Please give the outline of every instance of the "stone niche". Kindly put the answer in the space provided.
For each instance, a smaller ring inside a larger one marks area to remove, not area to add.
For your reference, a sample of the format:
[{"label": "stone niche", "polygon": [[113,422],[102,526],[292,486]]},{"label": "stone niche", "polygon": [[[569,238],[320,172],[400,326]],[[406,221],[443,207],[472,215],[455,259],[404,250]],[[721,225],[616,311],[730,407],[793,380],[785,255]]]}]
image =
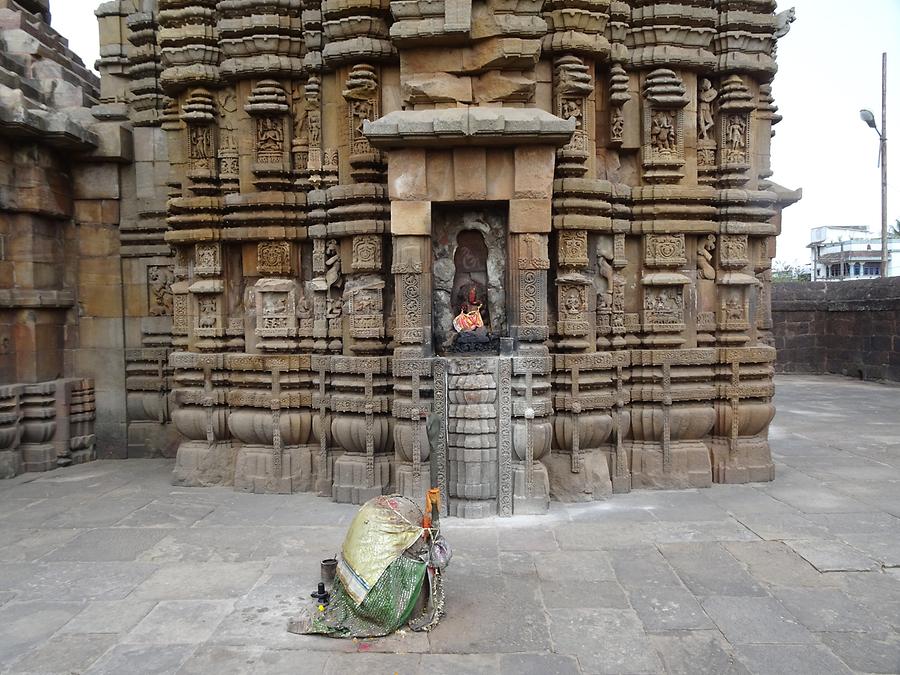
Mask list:
[{"label": "stone niche", "polygon": [[[507,254],[508,248],[505,208],[498,206],[479,210],[445,207],[434,209],[432,226],[433,266],[433,297],[432,301],[433,343],[439,352],[448,354],[469,351],[496,351],[499,337],[508,336],[507,303]],[[485,326],[486,342],[464,343],[453,329],[453,320],[471,300],[473,292]]]}]

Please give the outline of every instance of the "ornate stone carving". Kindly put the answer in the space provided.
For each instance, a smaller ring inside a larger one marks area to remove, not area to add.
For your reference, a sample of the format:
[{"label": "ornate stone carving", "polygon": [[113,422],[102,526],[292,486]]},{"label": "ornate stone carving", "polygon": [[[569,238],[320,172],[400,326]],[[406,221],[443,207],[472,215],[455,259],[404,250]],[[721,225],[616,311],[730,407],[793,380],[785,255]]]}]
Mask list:
[{"label": "ornate stone carving", "polygon": [[361,272],[380,271],[383,265],[382,258],[382,238],[378,235],[358,235],[353,238],[353,252],[352,267],[354,272]]},{"label": "ornate stone carving", "polygon": [[561,265],[573,267],[586,266],[588,263],[588,251],[587,232],[583,230],[565,230],[560,231],[558,243],[559,248],[558,253],[559,261]]},{"label": "ornate stone carving", "polygon": [[645,99],[643,121],[643,163],[645,180],[652,183],[672,183],[682,179],[685,160],[684,109],[688,103],[688,98],[682,79],[673,71],[663,67],[650,73],[645,83],[643,93]]},{"label": "ornate stone carving", "polygon": [[284,241],[274,242],[268,241],[266,242],[259,242],[257,246],[257,270],[262,275],[270,275],[274,276],[290,274],[292,272],[291,255],[291,243]]},{"label": "ornate stone carving", "polygon": [[645,264],[651,267],[681,267],[686,264],[685,245],[685,238],[683,234],[671,235],[654,235],[646,235]]},{"label": "ornate stone carving", "polygon": [[174,278],[172,267],[168,266],[152,265],[147,268],[148,287],[150,295],[150,301],[149,316],[169,316],[173,314],[173,306],[172,285]]}]

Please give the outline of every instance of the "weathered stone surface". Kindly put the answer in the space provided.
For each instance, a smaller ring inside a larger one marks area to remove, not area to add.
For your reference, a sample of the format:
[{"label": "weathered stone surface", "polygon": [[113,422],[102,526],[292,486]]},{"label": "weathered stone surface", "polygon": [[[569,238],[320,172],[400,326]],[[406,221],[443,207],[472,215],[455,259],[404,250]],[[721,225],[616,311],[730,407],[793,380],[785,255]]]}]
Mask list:
[{"label": "weathered stone surface", "polygon": [[899,343],[895,337],[900,333],[900,283],[895,277],[868,281],[855,281],[776,284],[773,288],[773,312],[775,343],[780,352],[776,366],[781,373],[835,373],[867,380],[900,381]]},{"label": "weathered stone surface", "polygon": [[[394,489],[415,496],[438,483],[447,515],[478,517],[546,514],[551,500],[613,499],[633,489],[701,488],[774,479],[768,429],[773,419],[771,265],[782,210],[800,197],[770,182],[770,137],[777,116],[771,90],[776,45],[790,25],[769,0],[740,7],[686,3],[506,3],[493,0],[379,3],[162,0],[155,7],[106,2],[100,9],[99,84],[50,27],[45,4],[12,5],[0,27],[9,62],[0,63],[0,161],[16,170],[0,180],[11,254],[0,258],[0,338],[13,358],[0,361],[0,380],[33,385],[95,376],[68,409],[18,393],[0,393],[0,474],[41,470],[102,457],[175,456],[174,484],[270,494],[311,491],[353,504]],[[661,508],[690,515],[674,527],[663,514],[626,532],[596,529],[621,544],[753,539],[751,531],[714,507],[673,501]],[[846,512],[855,499],[813,487],[790,496],[802,512]],[[205,517],[203,506],[179,514],[151,511],[133,516],[168,527]],[[180,543],[173,539],[133,553],[177,557]],[[558,541],[568,550],[590,546],[575,526]],[[86,522],[109,526],[110,514],[85,514]],[[132,556],[128,541],[105,555]]]}]

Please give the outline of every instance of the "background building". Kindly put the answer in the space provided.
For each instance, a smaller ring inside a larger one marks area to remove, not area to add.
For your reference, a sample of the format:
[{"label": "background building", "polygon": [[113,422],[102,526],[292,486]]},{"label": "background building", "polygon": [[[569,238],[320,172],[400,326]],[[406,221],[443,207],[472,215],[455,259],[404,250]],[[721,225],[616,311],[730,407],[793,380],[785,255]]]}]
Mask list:
[{"label": "background building", "polygon": [[[880,235],[871,232],[867,226],[826,226],[812,229],[809,247],[811,252],[811,261],[813,272],[813,281],[837,281],[855,279],[870,279],[882,277],[882,241]],[[895,237],[888,240],[889,253],[886,277],[900,276],[900,238]]]}]

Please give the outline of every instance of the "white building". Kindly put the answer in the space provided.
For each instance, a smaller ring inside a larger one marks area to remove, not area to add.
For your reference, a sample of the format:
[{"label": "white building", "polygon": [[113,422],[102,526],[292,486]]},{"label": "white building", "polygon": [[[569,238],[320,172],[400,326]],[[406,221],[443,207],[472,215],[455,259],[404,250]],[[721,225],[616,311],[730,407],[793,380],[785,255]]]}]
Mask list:
[{"label": "white building", "polygon": [[[865,226],[828,226],[811,229],[811,244],[812,281],[836,281],[858,279],[871,279],[881,277],[881,236],[872,232]],[[886,276],[900,276],[900,238],[888,239],[888,268]]]}]

